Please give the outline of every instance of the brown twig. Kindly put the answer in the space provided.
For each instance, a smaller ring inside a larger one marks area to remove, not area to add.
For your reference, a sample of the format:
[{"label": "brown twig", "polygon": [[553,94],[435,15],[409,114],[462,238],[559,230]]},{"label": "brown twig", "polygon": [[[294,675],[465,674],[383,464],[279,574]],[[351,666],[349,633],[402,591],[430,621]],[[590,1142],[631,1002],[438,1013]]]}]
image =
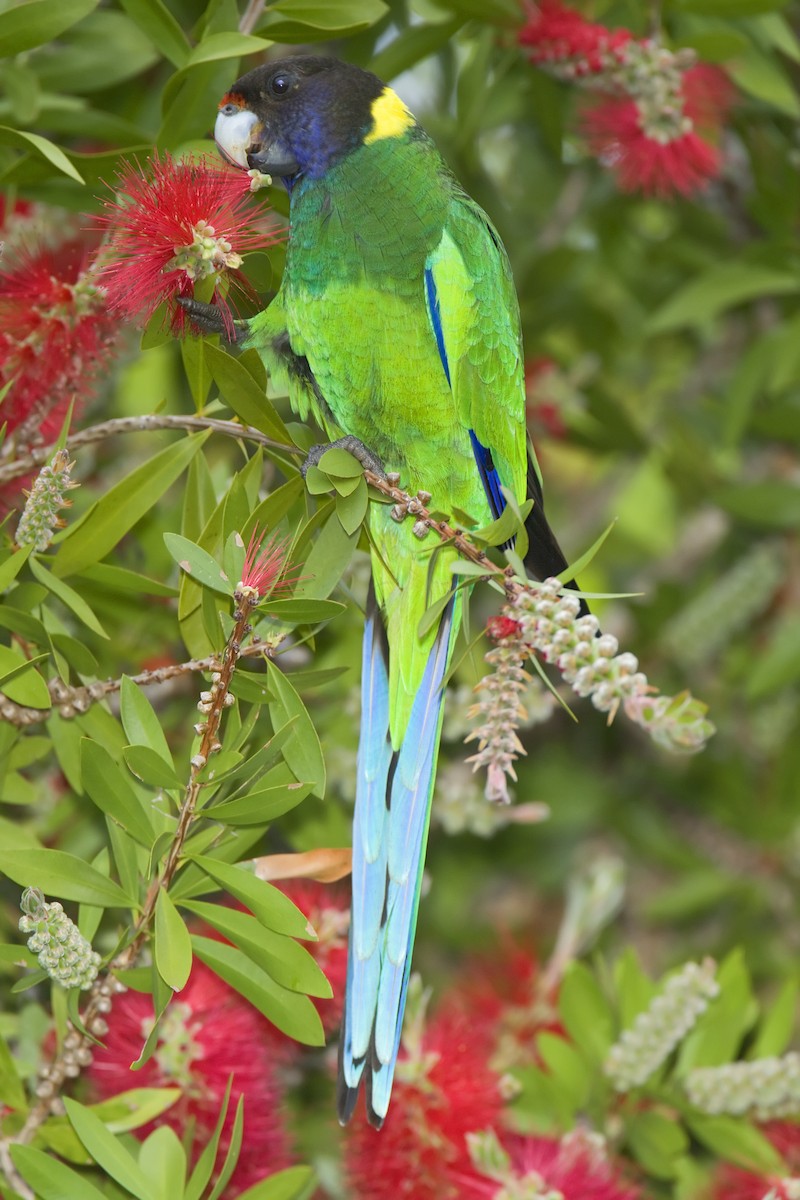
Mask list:
[{"label": "brown twig", "polygon": [[[145,414],[137,416],[111,419],[77,432],[69,437],[66,444],[69,451],[119,434],[147,431],[176,429],[209,430],[238,439],[242,438],[287,454],[301,454],[297,447],[276,441],[253,427],[238,422],[199,416],[159,414]],[[0,486],[37,468],[51,459],[55,451],[55,444],[32,449],[26,454],[0,467]]]},{"label": "brown twig", "polygon": [[[59,677],[48,680],[48,686],[53,702],[62,718],[69,719],[87,712],[93,704],[119,691],[122,683],[122,678],[110,679],[80,686],[66,685]],[[194,672],[213,672],[220,671],[222,660],[220,655],[210,655],[206,657],[144,671],[130,678],[139,686],[154,686]],[[10,724],[26,727],[48,720],[53,709],[36,709],[23,706],[3,698],[0,704],[0,717]],[[255,636],[251,643],[241,648],[241,657],[253,657],[260,654],[271,655],[275,648],[276,642],[267,643]]]},{"label": "brown twig", "polygon": [[[83,1067],[91,1062],[93,1039],[104,1035],[109,1027],[104,1017],[111,1011],[113,994],[127,989],[113,974],[129,968],[135,963],[149,935],[161,889],[168,889],[177,870],[185,842],[191,828],[204,781],[202,774],[209,760],[221,747],[218,737],[223,711],[233,700],[230,687],[236,666],[244,650],[242,643],[250,631],[249,619],[259,600],[258,591],[240,586],[235,593],[234,626],[213,676],[210,690],[202,693],[198,707],[206,719],[196,728],[201,735],[200,747],[193,758],[175,833],[162,870],[151,883],[141,912],[135,923],[130,941],[94,983],[81,1017],[86,1034],[70,1026],[62,1049],[51,1062],[40,1069],[36,1103],[30,1111],[22,1129],[10,1139],[0,1140],[0,1162],[11,1161],[6,1151],[9,1145],[29,1142],[48,1115],[66,1080],[78,1075]],[[12,1181],[15,1188],[20,1181],[15,1171]]]}]

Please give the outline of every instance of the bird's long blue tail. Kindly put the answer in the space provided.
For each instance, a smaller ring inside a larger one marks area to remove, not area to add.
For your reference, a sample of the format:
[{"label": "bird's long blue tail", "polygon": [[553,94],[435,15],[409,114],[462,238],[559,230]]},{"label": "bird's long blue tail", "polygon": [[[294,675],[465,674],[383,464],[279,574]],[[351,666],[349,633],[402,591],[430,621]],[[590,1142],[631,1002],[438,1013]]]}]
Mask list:
[{"label": "bird's long blue tail", "polygon": [[371,591],[363,643],[362,716],[353,836],[352,911],[348,956],[347,986],[340,1048],[338,1108],[340,1122],[346,1123],[352,1115],[362,1081],[365,1087],[369,1123],[379,1128],[387,1113],[399,1048],[419,900],[442,716],[444,678],[450,654],[455,600],[446,607],[411,712],[401,747],[392,748],[389,717],[389,650],[382,618]]}]

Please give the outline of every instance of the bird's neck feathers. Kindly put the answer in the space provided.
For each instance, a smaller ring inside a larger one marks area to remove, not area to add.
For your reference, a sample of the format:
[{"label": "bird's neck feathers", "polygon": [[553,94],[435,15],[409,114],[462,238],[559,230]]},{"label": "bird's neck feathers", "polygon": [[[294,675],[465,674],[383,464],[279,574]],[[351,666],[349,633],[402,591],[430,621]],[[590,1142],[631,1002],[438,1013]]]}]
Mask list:
[{"label": "bird's neck feathers", "polygon": [[368,145],[387,138],[402,138],[415,124],[415,119],[398,95],[390,87],[386,87],[373,101],[370,108],[371,124],[363,139],[363,144]]}]

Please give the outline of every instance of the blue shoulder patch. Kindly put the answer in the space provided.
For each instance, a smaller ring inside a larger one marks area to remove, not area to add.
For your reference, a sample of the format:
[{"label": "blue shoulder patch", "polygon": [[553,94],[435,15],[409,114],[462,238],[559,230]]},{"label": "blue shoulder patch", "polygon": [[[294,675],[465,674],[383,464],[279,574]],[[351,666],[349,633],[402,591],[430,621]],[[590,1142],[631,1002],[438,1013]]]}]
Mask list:
[{"label": "blue shoulder patch", "polygon": [[469,433],[476,462],[484,489],[494,518],[498,518],[506,506],[506,501],[501,489],[501,481],[492,459],[491,451],[482,445],[474,431],[470,428]]},{"label": "blue shoulder patch", "polygon": [[425,287],[428,309],[433,327],[439,355],[444,369],[448,384],[452,384],[444,339],[438,295],[432,269],[426,266],[425,273]]},{"label": "blue shoulder patch", "polygon": [[[498,518],[505,507],[506,502],[501,489],[501,481],[493,463],[491,451],[482,445],[474,431],[470,428],[469,432],[474,455],[486,496],[494,518]],[[451,383],[450,370],[444,340],[439,300],[432,268],[426,266],[424,278],[427,304],[440,358],[449,386]]]}]

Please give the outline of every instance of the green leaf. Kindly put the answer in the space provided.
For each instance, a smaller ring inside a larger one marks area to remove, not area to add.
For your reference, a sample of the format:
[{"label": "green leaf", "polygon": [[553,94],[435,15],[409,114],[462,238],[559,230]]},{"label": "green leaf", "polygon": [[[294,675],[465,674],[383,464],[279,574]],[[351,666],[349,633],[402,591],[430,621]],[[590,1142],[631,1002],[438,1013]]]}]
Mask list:
[{"label": "green leaf", "polygon": [[102,1120],[111,1133],[123,1133],[139,1128],[158,1117],[176,1103],[183,1093],[179,1087],[164,1088],[134,1088],[91,1106],[91,1110]]},{"label": "green leaf", "polygon": [[0,593],[5,592],[15,579],[33,551],[33,545],[29,544],[16,550],[0,564]]},{"label": "green leaf", "polygon": [[660,1179],[674,1179],[677,1167],[677,1159],[687,1151],[689,1141],[682,1127],[675,1119],[654,1111],[646,1111],[631,1116],[626,1122],[625,1128],[626,1140],[635,1157],[648,1173]]},{"label": "green leaf", "polygon": [[269,48],[270,42],[262,38],[231,31],[224,31],[209,34],[192,50],[189,56],[188,65],[192,66],[204,63],[241,57],[251,54],[260,53]]},{"label": "green leaf", "polygon": [[135,745],[124,747],[123,754],[125,761],[130,771],[146,785],[158,788],[173,789],[181,787],[181,782],[171,764],[165,761],[163,757],[148,746]]},{"label": "green leaf", "polygon": [[0,57],[10,57],[54,40],[96,8],[99,0],[33,0],[9,9],[0,14]]},{"label": "green leaf", "polygon": [[368,28],[382,19],[389,10],[383,0],[338,0],[334,5],[325,0],[281,0],[271,6],[268,13],[259,26],[260,31],[277,40],[297,42],[312,40],[325,40],[335,33],[340,35],[346,31],[351,35]]},{"label": "green leaf", "polygon": [[116,821],[142,845],[149,849],[155,838],[155,832],[147,808],[137,797],[124,775],[116,759],[100,744],[90,739],[83,739],[81,743],[81,775],[85,791],[100,810]]},{"label": "green leaf", "polygon": [[133,526],[159,501],[170,485],[178,479],[211,433],[208,429],[175,442],[147,460],[126,476],[95,503],[81,522],[70,527],[60,546],[53,570],[59,578],[76,573],[104,558]]},{"label": "green leaf", "polygon": [[326,599],[331,594],[349,565],[358,542],[359,532],[347,534],[334,511],[326,521],[315,541],[303,565],[301,578],[295,591],[295,597]]},{"label": "green leaf", "polygon": [[0,871],[22,887],[38,887],[45,893],[60,899],[104,907],[129,907],[130,899],[116,883],[76,856],[59,850],[43,849],[16,849],[9,851],[0,851]]},{"label": "green leaf", "polygon": [[787,613],[775,623],[766,646],[759,646],[759,655],[752,664],[745,691],[750,699],[757,700],[775,693],[800,678],[800,628],[795,613]]},{"label": "green leaf", "polygon": [[263,1179],[239,1195],[237,1200],[306,1200],[315,1183],[315,1175],[312,1167],[302,1166],[293,1166]]},{"label": "green leaf", "polygon": [[46,655],[38,656],[34,659],[27,659],[21,654],[4,645],[0,645],[0,691],[14,702],[29,707],[44,710],[52,708],[52,700],[46,682],[36,669],[36,663],[46,660]]},{"label": "green leaf", "polygon": [[337,601],[298,598],[284,599],[269,599],[259,607],[259,611],[267,614],[289,624],[319,624],[335,618],[345,611],[346,606]]},{"label": "green leaf", "polygon": [[346,450],[340,447],[331,447],[323,453],[318,462],[319,469],[325,474],[335,478],[357,478],[364,475],[364,467],[355,457]]},{"label": "green leaf", "polygon": [[284,758],[300,782],[309,785],[313,794],[321,798],[324,796],[326,780],[325,764],[318,734],[303,702],[288,679],[271,659],[268,664],[268,686],[276,698],[270,707],[274,722],[281,726],[294,718],[292,733],[283,750]]},{"label": "green leaf", "polygon": [[613,1040],[613,1023],[609,1005],[597,981],[589,969],[582,963],[572,962],[566,970],[559,995],[559,1012],[567,1033],[595,1064],[603,1063]]},{"label": "green leaf", "polygon": [[216,1161],[220,1138],[225,1122],[229,1104],[233,1078],[229,1078],[223,1098],[214,1131],[211,1137],[206,1141],[185,1189],[183,1200],[199,1200],[203,1193],[212,1175]]},{"label": "green leaf", "polygon": [[217,974],[248,1000],[283,1033],[306,1045],[319,1046],[324,1045],[324,1034],[317,1010],[307,997],[284,988],[236,947],[197,935],[192,935],[192,944],[198,957]]},{"label": "green leaf", "polygon": [[241,949],[250,959],[261,967],[274,979],[288,990],[328,999],[333,995],[330,983],[310,953],[293,939],[265,928],[255,917],[231,908],[199,901],[184,901],[183,906],[197,915]]},{"label": "green leaf", "polygon": [[292,438],[265,393],[242,363],[230,355],[207,341],[205,345],[205,359],[212,376],[224,399],[232,410],[244,422],[271,438],[288,446],[292,446]]},{"label": "green leaf", "polygon": [[[280,933],[303,939],[316,936],[310,929],[307,918],[281,891],[241,866],[234,866],[206,856],[195,855],[192,860],[220,887],[247,906],[266,927]],[[177,899],[176,888],[172,895]]]},{"label": "green leaf", "polygon": [[201,816],[233,826],[246,825],[262,825],[270,822],[292,810],[310,794],[310,785],[293,782],[284,782],[273,786],[260,788],[246,796],[230,800],[204,808]]},{"label": "green leaf", "polygon": [[335,509],[338,518],[347,534],[351,535],[356,533],[362,524],[366,516],[369,503],[369,490],[363,475],[357,481],[355,489],[347,495],[339,495],[336,500]]},{"label": "green leaf", "polygon": [[789,76],[784,71],[774,54],[770,55],[765,54],[750,46],[745,53],[738,56],[727,68],[737,86],[757,99],[765,102],[796,120],[800,115],[800,101]]},{"label": "green leaf", "polygon": [[30,569],[35,578],[54,595],[89,629],[100,636],[107,639],[108,635],[103,627],[87,603],[73,588],[47,570],[35,557],[30,560]]},{"label": "green leaf", "polygon": [[791,1042],[795,1026],[797,1013],[798,983],[797,979],[789,979],[783,985],[778,995],[771,1005],[759,1026],[755,1039],[748,1049],[747,1056],[748,1060],[781,1055],[786,1051]]},{"label": "green leaf", "polygon": [[560,1089],[569,1100],[574,1113],[585,1107],[591,1089],[592,1075],[586,1062],[577,1050],[562,1036],[545,1032],[538,1035],[536,1043],[538,1052],[544,1064],[556,1080]]},{"label": "green leaf", "polygon": [[173,991],[179,992],[186,985],[192,966],[192,953],[190,937],[185,924],[166,890],[162,887],[159,892],[156,904],[155,923],[155,949],[154,954],[156,967],[161,977]]},{"label": "green leaf", "polygon": [[12,1162],[24,1179],[34,1190],[37,1200],[106,1200],[106,1196],[87,1177],[85,1173],[79,1173],[51,1155],[27,1145],[11,1144],[10,1151]]},{"label": "green leaf", "polygon": [[163,538],[168,551],[184,572],[201,584],[225,595],[233,596],[234,586],[222,568],[211,555],[193,542],[186,538],[174,533],[164,533]]},{"label": "green leaf", "polygon": [[[0,143],[6,143],[14,145],[20,145],[25,149],[34,151],[47,160],[61,172],[80,184],[84,183],[83,178],[63,151],[48,139],[32,132],[16,130],[5,126],[0,126]],[[0,19],[11,14],[7,13],[0,15]]]},{"label": "green leaf", "polygon": [[678,1061],[678,1073],[682,1075],[696,1067],[714,1066],[733,1061],[744,1037],[756,1020],[758,1010],[753,996],[751,982],[741,949],[731,953],[717,971],[720,993],[708,1006],[682,1044]]},{"label": "green leaf", "polygon": [[0,1103],[14,1110],[23,1110],[27,1108],[26,1094],[15,1063],[5,1039],[0,1034]]},{"label": "green leaf", "polygon": [[727,1116],[708,1116],[690,1112],[685,1115],[686,1123],[691,1132],[698,1140],[715,1154],[724,1159],[748,1170],[764,1174],[784,1173],[785,1166],[778,1152],[763,1134],[743,1119]]},{"label": "green leaf", "polygon": [[140,1200],[152,1200],[152,1186],[136,1161],[115,1135],[110,1132],[94,1112],[68,1097],[64,1097],[63,1102],[70,1121],[81,1142],[98,1165],[114,1180]]},{"label": "green leaf", "polygon": [[228,1147],[223,1162],[220,1172],[209,1196],[208,1200],[219,1200],[229,1181],[237,1164],[243,1137],[243,1124],[245,1096],[241,1094],[238,1099]]},{"label": "green leaf", "polygon": [[172,1200],[182,1196],[186,1177],[187,1158],[186,1152],[174,1130],[169,1125],[161,1125],[151,1132],[141,1146],[138,1157],[139,1165],[144,1175],[150,1180],[153,1200]]},{"label": "green leaf", "polygon": [[453,19],[435,24],[425,24],[405,29],[377,53],[369,64],[369,69],[382,80],[390,81],[398,75],[445,48],[464,23],[464,17],[457,17]]},{"label": "green leaf", "polygon": [[120,713],[123,727],[130,744],[148,746],[166,762],[174,770],[171,754],[160,722],[150,703],[139,686],[130,677],[123,675],[121,680],[120,695]]},{"label": "green leaf", "polygon": [[121,5],[135,23],[147,36],[155,47],[178,68],[185,66],[188,59],[191,46],[179,23],[160,0],[121,0]]},{"label": "green leaf", "polygon": [[514,537],[517,533],[533,507],[533,500],[526,500],[520,507],[520,515],[516,514],[511,504],[506,504],[500,516],[488,525],[480,529],[474,531],[471,535],[474,539],[492,546],[498,546]]},{"label": "green leaf", "polygon": [[649,320],[646,331],[651,335],[672,332],[678,329],[706,325],[727,309],[761,297],[796,293],[800,288],[800,280],[791,273],[744,262],[724,262],[713,265],[700,275],[678,289],[673,295]]},{"label": "green leaf", "polygon": [[800,488],[795,483],[774,479],[761,482],[736,484],[715,489],[711,498],[724,509],[748,524],[781,529],[794,529],[800,524]]}]

